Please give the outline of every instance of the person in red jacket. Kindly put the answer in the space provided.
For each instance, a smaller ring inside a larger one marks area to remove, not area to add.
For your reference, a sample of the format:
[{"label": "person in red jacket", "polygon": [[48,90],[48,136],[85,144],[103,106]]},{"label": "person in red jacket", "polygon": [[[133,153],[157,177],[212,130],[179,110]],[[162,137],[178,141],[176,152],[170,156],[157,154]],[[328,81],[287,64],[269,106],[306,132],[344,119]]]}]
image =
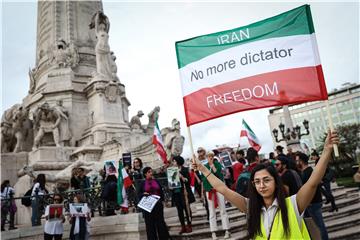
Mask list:
[{"label": "person in red jacket", "polygon": [[233,174],[235,186],[236,186],[236,183],[239,176],[243,171],[244,167],[244,155],[245,155],[243,150],[240,150],[236,152],[237,160],[237,164],[236,162],[233,166]]}]

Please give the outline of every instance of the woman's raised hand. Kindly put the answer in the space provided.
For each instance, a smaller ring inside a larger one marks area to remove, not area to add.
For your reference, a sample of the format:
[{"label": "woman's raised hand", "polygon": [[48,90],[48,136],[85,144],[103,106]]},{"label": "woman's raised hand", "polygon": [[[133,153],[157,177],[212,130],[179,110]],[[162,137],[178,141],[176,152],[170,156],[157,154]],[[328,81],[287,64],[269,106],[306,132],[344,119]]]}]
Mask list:
[{"label": "woman's raised hand", "polygon": [[198,170],[202,172],[205,167],[198,158],[194,155],[193,156],[192,161],[192,165],[193,169]]},{"label": "woman's raised hand", "polygon": [[328,130],[328,134],[326,139],[324,143],[324,149],[332,149],[334,144],[338,144],[339,143],[339,139],[338,135],[336,131],[332,131]]}]

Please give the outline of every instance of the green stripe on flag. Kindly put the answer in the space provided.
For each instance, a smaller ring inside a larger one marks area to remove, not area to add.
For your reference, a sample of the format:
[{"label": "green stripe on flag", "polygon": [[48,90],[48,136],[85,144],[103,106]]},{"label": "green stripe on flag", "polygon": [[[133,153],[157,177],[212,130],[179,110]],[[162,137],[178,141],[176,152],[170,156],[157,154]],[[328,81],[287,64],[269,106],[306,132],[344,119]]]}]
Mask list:
[{"label": "green stripe on flag", "polygon": [[[252,42],[272,38],[276,38],[295,35],[302,35],[315,33],[309,5],[304,5],[302,6],[267,19],[245,26],[234,29],[196,37],[187,40],[179,41],[175,44],[177,55],[178,67],[179,69],[191,63],[199,60],[214,53],[243,44],[246,44]],[[235,41],[227,43],[222,43],[220,39],[227,34],[231,39],[235,39]]]},{"label": "green stripe on flag", "polygon": [[248,131],[251,136],[252,139],[254,140],[258,139],[257,138],[255,134],[245,121],[244,119],[242,122],[244,126]]}]

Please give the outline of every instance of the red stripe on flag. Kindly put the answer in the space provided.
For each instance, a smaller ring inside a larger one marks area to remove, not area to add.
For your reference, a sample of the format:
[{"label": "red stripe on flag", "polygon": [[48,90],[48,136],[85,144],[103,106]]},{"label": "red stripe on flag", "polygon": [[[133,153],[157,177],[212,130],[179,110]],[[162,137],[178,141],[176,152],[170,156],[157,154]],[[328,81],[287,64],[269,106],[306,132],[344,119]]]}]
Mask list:
[{"label": "red stripe on flag", "polygon": [[243,136],[247,137],[247,131],[243,130],[241,130],[240,135],[240,137],[245,137]]},{"label": "red stripe on flag", "polygon": [[249,143],[251,147],[252,147],[257,151],[259,151],[261,149],[261,145],[260,145],[252,140],[248,137],[247,131],[243,130],[241,130],[240,135],[240,137],[247,137]]},{"label": "red stripe on flag", "polygon": [[[284,70],[267,73],[228,82],[211,88],[204,88],[198,91],[188,95],[183,98],[187,124],[187,126],[234,113],[243,111],[275,106],[300,103],[319,100],[327,100],[327,93],[321,65],[314,67],[308,67]],[[262,91],[265,87],[266,83],[272,91],[275,82],[279,93],[261,97],[253,97],[250,99],[244,99],[240,90],[247,89],[254,90],[257,96],[261,96]],[[220,104],[220,101],[224,102],[228,101],[224,104]],[[212,102],[208,102],[208,96]],[[214,94],[218,99],[213,98]]]},{"label": "red stripe on flag", "polygon": [[167,154],[164,148],[161,143],[159,143],[155,135],[154,134],[152,141],[153,144],[155,145],[157,153],[159,154],[164,164],[167,164],[168,160],[167,159]]}]

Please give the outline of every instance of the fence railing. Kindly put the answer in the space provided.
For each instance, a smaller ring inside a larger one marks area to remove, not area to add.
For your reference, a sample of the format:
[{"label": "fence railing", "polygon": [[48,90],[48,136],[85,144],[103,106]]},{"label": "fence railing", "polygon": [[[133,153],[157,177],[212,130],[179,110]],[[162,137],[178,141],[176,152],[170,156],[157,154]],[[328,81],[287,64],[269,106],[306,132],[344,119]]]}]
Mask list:
[{"label": "fence railing", "polygon": [[[69,190],[61,192],[51,193],[40,195],[38,189],[35,190],[35,195],[33,196],[14,197],[12,192],[9,193],[9,198],[1,198],[1,205],[3,211],[10,211],[11,203],[15,202],[18,207],[21,203],[21,199],[30,198],[35,205],[31,206],[35,209],[38,209],[39,213],[42,215],[46,206],[53,203],[53,197],[55,193],[62,196],[65,211],[69,211],[69,204],[73,202],[74,196],[81,193],[84,197],[86,202],[91,210],[93,217],[96,211],[101,216],[105,215],[103,210],[110,209],[118,209],[119,207],[116,202],[107,202],[101,197],[103,190],[104,186],[95,186],[98,184],[93,182],[92,187],[83,189]],[[135,207],[137,203],[140,199],[138,199],[138,192],[137,194],[138,187],[145,179],[138,179],[133,181],[134,185],[127,190],[129,205]],[[155,178],[159,181],[164,192],[165,201],[167,202],[171,200],[171,191],[168,186],[168,182],[166,177],[162,177],[160,178]]]}]

